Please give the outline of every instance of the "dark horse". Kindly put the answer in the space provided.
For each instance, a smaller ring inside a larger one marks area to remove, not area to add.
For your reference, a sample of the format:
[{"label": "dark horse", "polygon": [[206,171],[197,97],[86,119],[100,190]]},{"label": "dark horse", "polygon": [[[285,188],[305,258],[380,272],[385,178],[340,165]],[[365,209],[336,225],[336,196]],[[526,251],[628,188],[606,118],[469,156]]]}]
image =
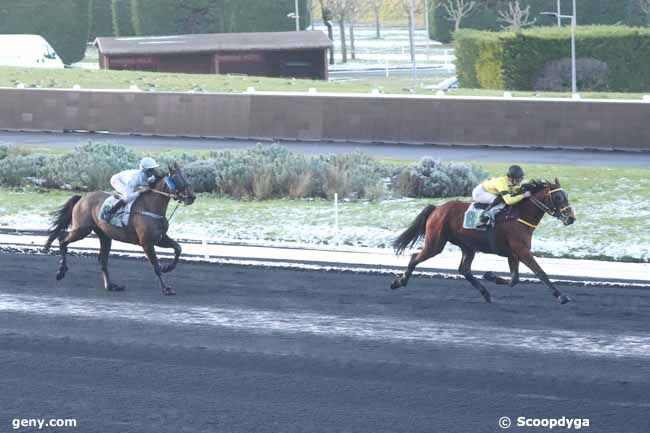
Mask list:
[{"label": "dark horse", "polygon": [[[421,251],[412,255],[407,270],[401,275],[396,277],[391,286],[392,289],[406,286],[411,275],[417,265],[439,254],[448,241],[462,249],[462,256],[459,271],[482,295],[486,302],[491,302],[490,294],[471,272],[471,265],[477,251],[492,254],[498,253],[508,258],[511,275],[509,279],[498,277],[491,272],[486,273],[484,278],[495,283],[513,286],[519,282],[519,263],[523,262],[552,292],[557,301],[563,304],[571,300],[557,289],[539,265],[530,251],[533,232],[546,213],[561,220],[566,226],[575,223],[575,215],[569,204],[568,196],[556,178],[554,183],[538,180],[522,185],[522,190],[531,192],[531,197],[523,200],[512,208],[516,217],[508,218],[505,211],[499,216],[495,231],[495,244],[490,243],[485,231],[463,229],[464,214],[470,204],[466,202],[450,201],[438,207],[429,205],[421,212],[409,228],[396,239],[393,246],[398,254],[411,247],[421,238],[426,237]],[[492,245],[496,246],[498,252],[494,251]]]},{"label": "dark horse", "polygon": [[[116,227],[99,218],[102,205],[110,194],[98,191],[71,197],[60,209],[55,212],[44,251],[48,251],[54,240],[58,238],[61,257],[59,269],[56,275],[57,280],[61,280],[68,270],[66,260],[67,248],[69,244],[84,238],[94,231],[100,240],[100,249],[99,258],[104,279],[104,285],[107,290],[116,291],[124,290],[124,286],[120,286],[110,281],[108,270],[108,261],[112,240],[141,245],[159,280],[164,295],[175,295],[175,290],[165,284],[161,275],[175,269],[181,253],[181,246],[166,234],[169,224],[165,214],[171,198],[188,205],[192,204],[195,199],[191,183],[175,163],[170,169],[168,175],[157,178],[153,187],[139,196],[132,206],[128,225],[124,228]],[[161,267],[156,256],[155,246],[174,249],[175,255],[173,262]],[[65,231],[72,225],[70,232]]]}]

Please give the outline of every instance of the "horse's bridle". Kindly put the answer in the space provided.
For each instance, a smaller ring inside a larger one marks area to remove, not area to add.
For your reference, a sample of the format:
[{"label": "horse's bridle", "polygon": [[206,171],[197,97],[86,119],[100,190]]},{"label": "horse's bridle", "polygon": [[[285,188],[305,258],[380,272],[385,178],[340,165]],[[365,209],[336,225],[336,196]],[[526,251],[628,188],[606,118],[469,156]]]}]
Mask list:
[{"label": "horse's bridle", "polygon": [[[555,206],[553,198],[553,194],[558,193],[563,194],[563,195],[567,204],[568,202],[568,197],[566,197],[566,191],[560,187],[551,190],[548,186],[545,189],[543,201],[538,199],[533,195],[528,198],[541,210],[551,216],[564,222],[570,216],[566,212],[572,208],[568,205],[562,208]],[[551,206],[550,206],[545,203],[550,200]]]},{"label": "horse's bridle", "polygon": [[166,196],[180,202],[191,196],[183,192],[179,192],[174,182],[168,174],[164,178],[165,182],[171,193],[169,193],[159,190],[155,189],[151,189],[150,191],[160,195]]}]

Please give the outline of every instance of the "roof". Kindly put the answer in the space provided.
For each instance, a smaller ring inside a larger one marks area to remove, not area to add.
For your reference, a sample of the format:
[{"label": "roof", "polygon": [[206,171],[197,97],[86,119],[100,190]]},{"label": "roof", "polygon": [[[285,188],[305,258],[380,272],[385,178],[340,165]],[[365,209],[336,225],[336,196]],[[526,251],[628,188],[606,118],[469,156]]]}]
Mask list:
[{"label": "roof", "polygon": [[98,48],[100,53],[106,55],[161,54],[172,54],[225,51],[249,51],[303,49],[325,49],[331,47],[331,42],[325,33],[317,31],[291,32],[233,33],[198,34],[166,36],[128,37],[100,37],[96,39],[95,44]]}]

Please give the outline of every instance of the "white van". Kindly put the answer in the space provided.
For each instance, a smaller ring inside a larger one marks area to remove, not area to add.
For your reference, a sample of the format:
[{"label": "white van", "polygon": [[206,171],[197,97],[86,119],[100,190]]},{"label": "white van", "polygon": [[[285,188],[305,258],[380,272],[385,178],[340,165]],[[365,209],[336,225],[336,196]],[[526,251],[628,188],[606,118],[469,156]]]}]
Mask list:
[{"label": "white van", "polygon": [[15,35],[0,34],[0,66],[32,67],[39,68],[64,68],[64,65],[60,58],[48,42],[42,36],[38,35],[19,34]]}]

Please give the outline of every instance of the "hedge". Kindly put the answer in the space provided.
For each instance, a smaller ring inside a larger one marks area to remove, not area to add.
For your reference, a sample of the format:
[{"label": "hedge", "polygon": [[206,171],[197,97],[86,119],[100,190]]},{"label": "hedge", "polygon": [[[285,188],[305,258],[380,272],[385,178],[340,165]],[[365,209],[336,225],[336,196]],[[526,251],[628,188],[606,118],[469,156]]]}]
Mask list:
[{"label": "hedge", "polygon": [[83,59],[89,32],[89,0],[0,0],[0,28],[4,34],[38,34],[47,39],[65,63],[73,63]]},{"label": "hedge", "polygon": [[[294,0],[132,0],[133,25],[137,35],[158,35],[204,33],[289,31],[295,29],[295,22],[286,15],[294,10]],[[308,16],[306,4],[308,0],[300,0],[301,28],[306,28]]]},{"label": "hedge", "polygon": [[[155,156],[162,169],[173,162],[180,164],[197,192],[213,193],[235,198],[265,199],[274,198],[333,198],[335,193],[346,199],[373,199],[392,194],[413,197],[444,197],[468,195],[476,184],[489,175],[479,167],[463,164],[443,163],[424,157],[419,163],[398,167],[386,164],[359,152],[335,155],[306,155],[289,151],[286,147],[275,145],[258,146],[250,149],[213,151],[205,157],[179,152],[166,152]],[[35,186],[90,191],[100,189],[110,189],[109,180],[113,173],[137,167],[139,156],[131,150],[119,144],[89,142],[61,155],[32,154],[28,148],[0,145],[0,186],[13,187]]]},{"label": "hedge", "polygon": [[[471,30],[460,30],[455,38],[458,77],[461,87],[519,90],[534,90],[535,79],[544,66],[549,62],[571,57],[570,28],[538,27],[518,32],[483,32]],[[616,92],[644,92],[650,90],[650,29],[618,26],[580,26],[577,32],[576,49],[578,57],[584,59],[595,59],[608,65],[608,90]],[[579,74],[577,87],[581,87]]]},{"label": "hedge", "polygon": [[[579,25],[595,25],[622,24],[634,26],[646,25],[646,17],[641,11],[638,0],[576,0],[577,16]],[[499,30],[504,23],[498,20],[497,10],[505,10],[508,0],[493,0],[486,2],[461,22],[461,27],[467,29],[490,30]],[[429,34],[432,39],[446,43],[452,40],[453,23],[447,19],[445,9],[438,6],[443,0],[434,0],[430,17],[430,25]],[[553,25],[556,21],[555,17],[547,16],[539,16],[540,12],[557,10],[557,0],[520,0],[522,7],[531,6],[530,18],[536,18],[536,25],[542,26],[547,25]],[[566,0],[562,2],[562,14],[571,14],[572,4]],[[566,19],[564,24],[568,24]]]}]

